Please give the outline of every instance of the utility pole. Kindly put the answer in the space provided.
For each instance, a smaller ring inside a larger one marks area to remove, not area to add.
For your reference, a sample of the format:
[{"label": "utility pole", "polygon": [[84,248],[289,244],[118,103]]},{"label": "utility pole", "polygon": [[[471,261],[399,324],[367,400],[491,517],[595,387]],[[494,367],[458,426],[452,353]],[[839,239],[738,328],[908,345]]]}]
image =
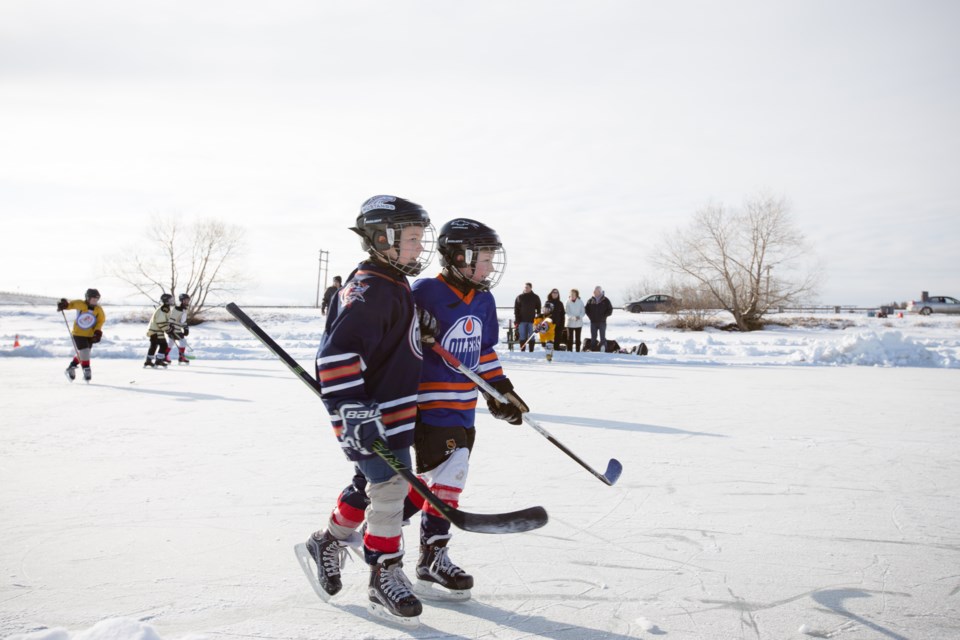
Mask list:
[{"label": "utility pole", "polygon": [[319,252],[319,265],[315,307],[320,308],[321,284],[321,278],[323,281],[323,290],[325,290],[327,286],[328,269],[329,259],[329,252],[321,249]]}]

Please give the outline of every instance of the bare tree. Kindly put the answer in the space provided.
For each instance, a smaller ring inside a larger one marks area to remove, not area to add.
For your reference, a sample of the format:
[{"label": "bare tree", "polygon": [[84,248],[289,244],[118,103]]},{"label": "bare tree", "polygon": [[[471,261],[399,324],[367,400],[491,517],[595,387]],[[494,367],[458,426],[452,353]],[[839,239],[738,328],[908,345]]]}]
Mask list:
[{"label": "bare tree", "polygon": [[191,224],[185,224],[175,217],[155,216],[146,234],[147,243],[133,250],[128,250],[110,260],[108,268],[111,274],[132,286],[140,293],[155,302],[159,296],[158,292],[185,293],[191,297],[189,320],[199,316],[207,305],[209,296],[234,291],[244,284],[245,277],[233,268],[233,264],[243,252],[244,228],[214,220],[201,220]]},{"label": "bare tree", "polygon": [[732,314],[739,329],[745,331],[761,328],[764,315],[777,307],[800,302],[814,292],[818,279],[818,271],[804,263],[811,254],[803,234],[795,227],[784,199],[761,195],[747,200],[741,211],[728,211],[721,205],[710,205],[696,212],[690,225],[668,237],[658,256],[658,262],[670,272],[692,283],[711,298],[716,306]]}]

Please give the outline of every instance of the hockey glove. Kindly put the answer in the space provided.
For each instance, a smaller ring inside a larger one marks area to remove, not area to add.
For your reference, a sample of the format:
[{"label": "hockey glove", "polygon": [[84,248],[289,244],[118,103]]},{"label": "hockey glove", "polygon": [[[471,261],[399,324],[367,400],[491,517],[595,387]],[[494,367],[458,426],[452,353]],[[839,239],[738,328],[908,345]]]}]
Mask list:
[{"label": "hockey glove", "polygon": [[69,305],[69,303],[65,298],[61,298],[57,305],[57,309],[58,311],[62,311],[66,310]]},{"label": "hockey glove", "polygon": [[101,341],[102,337],[102,331],[100,330],[95,330],[92,338],[92,342],[94,343],[98,343]]},{"label": "hockey glove", "polygon": [[189,327],[184,326],[183,335],[186,336],[190,335],[189,334]]},{"label": "hockey glove", "polygon": [[507,404],[502,403],[492,396],[484,392],[490,414],[495,418],[505,420],[510,424],[517,425],[522,424],[522,413],[529,412],[529,408],[518,395],[514,392],[512,383],[506,378],[490,383],[497,391],[509,401]]},{"label": "hockey glove", "polygon": [[388,442],[384,426],[381,419],[381,412],[376,402],[372,401],[361,402],[355,401],[348,401],[341,404],[338,408],[342,423],[342,430],[340,437],[346,457],[351,460],[357,460],[373,455],[373,444],[378,439]]},{"label": "hockey glove", "polygon": [[421,342],[431,345],[436,342],[436,337],[438,330],[438,325],[435,316],[425,309],[417,306],[417,312],[420,329],[421,338]]}]

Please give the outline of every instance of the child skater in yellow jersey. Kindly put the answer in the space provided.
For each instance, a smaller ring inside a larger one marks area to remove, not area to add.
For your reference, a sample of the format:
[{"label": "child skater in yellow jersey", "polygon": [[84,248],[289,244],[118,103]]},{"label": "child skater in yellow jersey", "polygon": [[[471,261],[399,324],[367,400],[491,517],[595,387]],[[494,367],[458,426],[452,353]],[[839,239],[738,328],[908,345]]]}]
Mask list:
[{"label": "child skater in yellow jersey", "polygon": [[555,339],[555,324],[551,317],[553,307],[550,302],[546,302],[543,306],[542,315],[534,319],[534,330],[538,337],[540,344],[545,347],[547,362],[552,361]]},{"label": "child skater in yellow jersey", "polygon": [[57,310],[61,312],[68,310],[75,310],[77,314],[71,333],[75,348],[75,355],[65,371],[67,378],[72,382],[76,377],[76,369],[78,365],[82,366],[84,380],[89,383],[92,378],[91,368],[90,364],[92,347],[102,339],[102,327],[105,321],[105,314],[99,304],[100,294],[97,289],[91,288],[86,291],[84,299],[69,301],[63,298],[58,302]]}]

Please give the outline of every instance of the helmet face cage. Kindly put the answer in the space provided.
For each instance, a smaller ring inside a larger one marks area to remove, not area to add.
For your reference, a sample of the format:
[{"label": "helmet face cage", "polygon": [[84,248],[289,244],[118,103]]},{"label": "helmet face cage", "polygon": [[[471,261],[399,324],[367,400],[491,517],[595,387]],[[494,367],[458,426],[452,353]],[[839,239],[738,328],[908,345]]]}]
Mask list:
[{"label": "helmet face cage", "polygon": [[[440,232],[439,245],[442,266],[449,267],[451,275],[466,286],[482,291],[488,291],[497,285],[502,277],[506,266],[506,254],[499,236],[492,228],[480,222],[467,218],[457,218],[445,224]],[[491,270],[478,282],[472,279],[477,267],[477,262],[481,251],[492,251]]]},{"label": "helmet face cage", "polygon": [[[422,272],[430,263],[436,250],[436,233],[434,227],[429,223],[417,221],[386,224],[364,225],[372,237],[363,233],[363,247],[372,255],[408,276],[415,276]],[[421,243],[424,249],[413,263],[403,263],[399,262],[400,242],[403,229],[409,227],[421,227],[424,231]],[[396,258],[387,256],[384,252],[394,248],[398,254]]]},{"label": "helmet face cage", "polygon": [[[370,198],[362,206],[355,225],[352,230],[362,237],[362,248],[372,256],[408,276],[415,276],[422,272],[432,260],[436,247],[436,233],[427,213],[420,205],[395,196],[380,195]],[[401,237],[403,229],[412,226],[423,228],[422,251],[413,263],[401,263],[399,259]],[[384,253],[393,248],[398,255],[390,258]]]},{"label": "helmet face cage", "polygon": [[[505,271],[507,261],[505,251],[500,244],[465,244],[456,245],[446,245],[442,254],[442,265],[451,267],[451,273],[465,284],[479,291],[487,291],[495,287],[500,281]],[[475,269],[480,252],[485,250],[493,251],[493,255],[491,263],[492,269],[481,281],[477,282],[461,271],[468,267],[472,273]]]}]

